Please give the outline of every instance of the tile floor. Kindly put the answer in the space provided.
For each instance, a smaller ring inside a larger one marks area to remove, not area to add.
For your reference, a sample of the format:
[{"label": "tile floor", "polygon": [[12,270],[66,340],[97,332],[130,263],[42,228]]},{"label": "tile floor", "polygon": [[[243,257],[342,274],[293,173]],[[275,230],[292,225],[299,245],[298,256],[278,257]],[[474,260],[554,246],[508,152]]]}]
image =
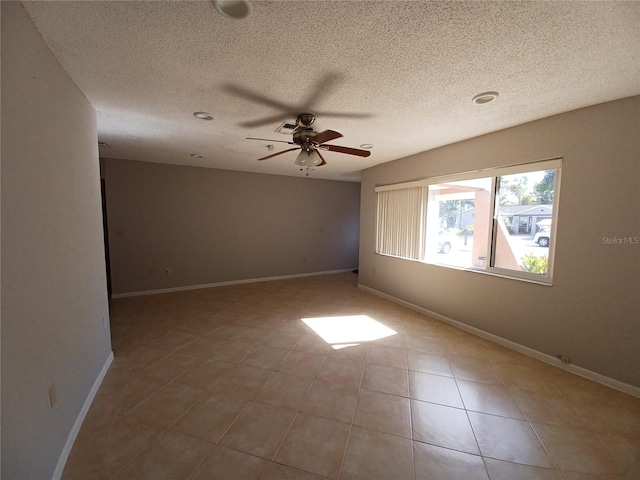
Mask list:
[{"label": "tile floor", "polygon": [[[64,471],[63,479],[266,479],[505,480],[546,479],[580,480],[640,478],[640,400],[529,358],[358,289],[356,274],[347,273],[114,300],[111,305],[112,338],[115,357],[80,431]],[[334,335],[334,349],[300,319],[313,318],[322,325],[335,325],[335,316],[343,316]],[[363,331],[363,321],[382,328],[382,333]],[[343,331],[348,325],[357,325],[354,332]]]}]

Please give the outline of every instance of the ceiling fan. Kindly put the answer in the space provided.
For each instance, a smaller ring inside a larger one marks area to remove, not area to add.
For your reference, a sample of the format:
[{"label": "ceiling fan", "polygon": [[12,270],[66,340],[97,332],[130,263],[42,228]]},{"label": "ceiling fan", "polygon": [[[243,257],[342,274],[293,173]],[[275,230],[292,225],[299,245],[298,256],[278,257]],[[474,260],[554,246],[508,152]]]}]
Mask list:
[{"label": "ceiling fan", "polygon": [[311,126],[315,120],[315,116],[309,113],[299,114],[296,120],[296,127],[292,133],[293,141],[274,140],[250,137],[246,139],[281,143],[285,143],[298,146],[257,159],[261,161],[292,151],[301,150],[294,163],[303,169],[322,166],[327,163],[319,150],[323,150],[365,157],[370,156],[371,152],[366,150],[327,144],[326,142],[342,137],[342,134],[332,130],[326,130],[318,133],[314,131]]}]

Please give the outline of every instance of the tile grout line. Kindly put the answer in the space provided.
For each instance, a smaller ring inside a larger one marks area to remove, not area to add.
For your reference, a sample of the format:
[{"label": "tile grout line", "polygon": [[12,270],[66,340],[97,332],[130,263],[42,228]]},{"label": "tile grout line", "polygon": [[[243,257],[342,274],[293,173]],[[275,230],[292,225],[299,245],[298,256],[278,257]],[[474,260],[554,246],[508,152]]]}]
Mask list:
[{"label": "tile grout line", "polygon": [[469,411],[466,406],[464,399],[460,390],[460,386],[458,384],[458,380],[454,375],[454,379],[465,413],[466,417],[472,432],[478,449],[479,455],[482,460],[485,471],[488,479],[491,479],[491,476],[489,472],[485,458],[486,458],[481,449],[474,426],[469,416]]},{"label": "tile grout line", "polygon": [[403,320],[404,346],[406,361],[407,359],[407,368],[405,374],[406,375],[407,387],[409,398],[409,420],[411,448],[410,447],[412,466],[412,478],[416,479],[416,463],[415,444],[413,424],[413,406],[412,402],[413,400],[411,390],[409,371],[409,355],[410,347],[406,344],[407,332],[407,327],[406,320],[404,317]]},{"label": "tile grout line", "polygon": [[371,343],[367,341],[367,348],[366,352],[361,376],[357,391],[356,402],[353,413],[350,420],[349,425],[347,436],[347,441],[346,441],[339,470],[338,474],[337,479],[341,479],[342,475],[346,458],[347,451],[351,437],[351,433],[353,428],[353,423],[358,407],[360,395],[362,388],[362,384],[371,347]]},{"label": "tile grout line", "polygon": [[[273,463],[278,463],[275,460],[291,429],[297,418],[300,413],[300,409],[307,397],[313,385],[316,381],[318,377],[318,374],[326,362],[328,355],[327,353],[324,358],[320,367],[313,380],[309,386],[303,400],[298,406],[295,414],[286,432],[282,438],[278,445],[271,461]],[[290,352],[294,351],[294,348],[301,342],[304,337],[304,333],[298,340],[291,348]],[[312,352],[303,352],[304,353],[314,353]],[[279,364],[285,359],[283,358]],[[296,466],[291,468],[297,468]]]},{"label": "tile grout line", "polygon": [[[518,405],[511,391],[508,387],[505,382],[502,374],[494,367],[494,368],[504,387],[508,391],[509,396],[516,406],[518,410],[525,420],[539,442],[552,465],[554,470],[561,476],[563,476],[559,467],[554,459],[551,455],[547,447],[540,437],[540,436],[525,413],[521,409]],[[556,392],[558,390],[554,387],[553,387]]]}]

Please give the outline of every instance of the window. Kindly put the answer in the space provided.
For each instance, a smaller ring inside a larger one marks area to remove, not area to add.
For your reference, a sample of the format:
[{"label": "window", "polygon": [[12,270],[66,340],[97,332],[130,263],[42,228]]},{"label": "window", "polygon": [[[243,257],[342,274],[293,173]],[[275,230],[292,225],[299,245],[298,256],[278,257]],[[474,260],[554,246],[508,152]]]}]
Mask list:
[{"label": "window", "polygon": [[491,177],[458,181],[446,181],[428,186],[427,239],[426,254],[423,260],[428,262],[465,268],[471,268],[475,266],[485,266],[488,246],[488,233],[489,207],[492,185]]},{"label": "window", "polygon": [[488,170],[377,188],[378,206],[376,253],[401,257],[449,267],[466,269],[547,283],[551,283],[554,247],[561,159]]}]

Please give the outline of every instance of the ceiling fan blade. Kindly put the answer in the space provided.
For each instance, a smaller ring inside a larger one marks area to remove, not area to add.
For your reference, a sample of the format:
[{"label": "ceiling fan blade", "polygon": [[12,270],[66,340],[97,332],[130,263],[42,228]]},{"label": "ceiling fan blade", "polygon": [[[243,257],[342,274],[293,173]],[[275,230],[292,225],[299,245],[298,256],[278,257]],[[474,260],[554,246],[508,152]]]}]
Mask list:
[{"label": "ceiling fan blade", "polygon": [[353,155],[364,157],[370,156],[371,152],[368,150],[364,150],[347,147],[332,145],[322,144],[317,147],[325,150],[348,154]]},{"label": "ceiling fan blade", "polygon": [[253,128],[283,121],[288,120],[296,116],[292,113],[300,110],[294,106],[277,101],[245,88],[229,84],[221,86],[225,91],[235,96],[274,108],[281,111],[281,113],[265,118],[240,123],[239,125],[246,128]]},{"label": "ceiling fan blade", "polygon": [[291,144],[291,145],[295,144],[294,142],[279,140],[266,139],[250,137],[246,137],[246,139],[257,140],[261,141],[274,142]]},{"label": "ceiling fan blade", "polygon": [[309,89],[309,93],[301,104],[306,110],[304,111],[314,110],[315,106],[321,103],[324,97],[325,97],[335,90],[339,83],[341,83],[344,78],[344,76],[337,72],[329,72],[317,80],[313,86]]},{"label": "ceiling fan blade", "polygon": [[293,148],[282,151],[257,159],[259,161],[265,160],[282,154],[288,152],[292,151],[297,150],[300,148],[298,147],[294,148]]},{"label": "ceiling fan blade", "polygon": [[317,144],[322,144],[338,138],[341,138],[343,135],[337,132],[330,130],[326,130],[319,133],[314,136],[312,141]]},{"label": "ceiling fan blade", "polygon": [[227,92],[239,97],[243,98],[287,112],[298,110],[291,105],[280,102],[257,93],[253,92],[248,89],[234,85],[227,84],[222,86]]},{"label": "ceiling fan blade", "polygon": [[355,113],[333,112],[317,111],[315,113],[317,117],[326,117],[341,118],[364,119],[372,118],[374,115],[367,113]]},{"label": "ceiling fan blade", "polygon": [[261,119],[248,121],[239,123],[239,126],[246,128],[253,128],[267,125],[275,123],[280,123],[286,121],[292,121],[290,120],[296,116],[288,113],[282,113],[270,117],[266,117]]},{"label": "ceiling fan blade", "polygon": [[318,167],[321,166],[325,165],[327,163],[323,157],[318,149],[315,150],[322,162],[317,165]]}]

